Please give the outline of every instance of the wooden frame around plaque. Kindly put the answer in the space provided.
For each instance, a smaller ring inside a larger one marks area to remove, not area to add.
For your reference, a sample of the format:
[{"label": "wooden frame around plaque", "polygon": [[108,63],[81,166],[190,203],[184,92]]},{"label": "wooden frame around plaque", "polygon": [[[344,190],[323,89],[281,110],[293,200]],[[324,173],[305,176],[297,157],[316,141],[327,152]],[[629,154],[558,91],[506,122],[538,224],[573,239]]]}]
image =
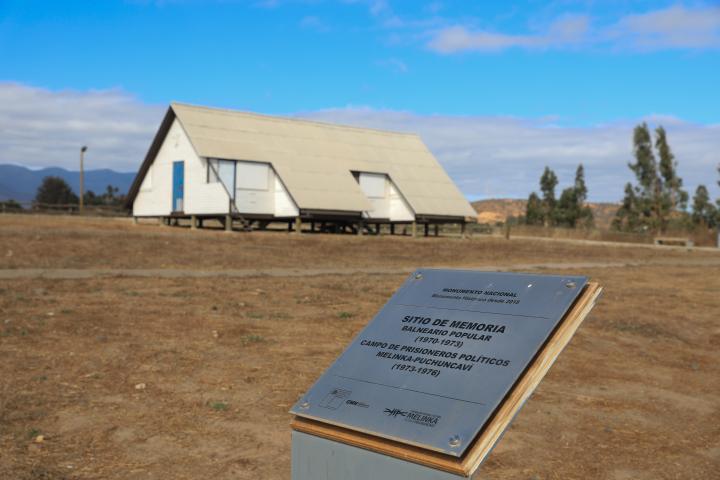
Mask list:
[{"label": "wooden frame around plaque", "polygon": [[290,426],[294,430],[354,446],[458,475],[469,476],[473,474],[485,459],[525,402],[531,395],[591,310],[603,289],[597,282],[589,282],[577,299],[498,407],[489,421],[485,424],[463,456],[458,458],[421,448],[317,421],[295,416]]}]

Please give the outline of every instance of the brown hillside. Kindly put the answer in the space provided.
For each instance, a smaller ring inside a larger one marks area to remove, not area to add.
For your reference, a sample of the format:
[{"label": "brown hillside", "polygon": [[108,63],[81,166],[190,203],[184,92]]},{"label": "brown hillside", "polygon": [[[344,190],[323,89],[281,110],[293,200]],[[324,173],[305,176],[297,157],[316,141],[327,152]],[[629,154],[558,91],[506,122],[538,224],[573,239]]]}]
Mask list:
[{"label": "brown hillside", "polygon": [[[524,215],[526,207],[526,200],[522,199],[489,199],[472,202],[472,205],[478,213],[477,218],[479,223],[489,223],[504,222],[508,217],[513,216],[515,217]],[[613,218],[620,204],[610,203],[598,203],[589,203],[595,219],[595,225],[600,228],[609,228]]]}]

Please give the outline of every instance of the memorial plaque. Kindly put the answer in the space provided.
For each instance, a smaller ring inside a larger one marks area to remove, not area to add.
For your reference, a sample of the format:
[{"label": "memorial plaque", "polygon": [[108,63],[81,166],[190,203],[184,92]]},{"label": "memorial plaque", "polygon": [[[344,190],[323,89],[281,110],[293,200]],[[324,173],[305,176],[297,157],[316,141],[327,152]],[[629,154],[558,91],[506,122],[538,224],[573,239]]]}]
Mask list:
[{"label": "memorial plaque", "polygon": [[290,410],[296,415],[459,457],[485,424],[577,298],[588,281],[585,277],[537,275],[430,269],[423,269],[413,273],[384,307],[335,362]]}]

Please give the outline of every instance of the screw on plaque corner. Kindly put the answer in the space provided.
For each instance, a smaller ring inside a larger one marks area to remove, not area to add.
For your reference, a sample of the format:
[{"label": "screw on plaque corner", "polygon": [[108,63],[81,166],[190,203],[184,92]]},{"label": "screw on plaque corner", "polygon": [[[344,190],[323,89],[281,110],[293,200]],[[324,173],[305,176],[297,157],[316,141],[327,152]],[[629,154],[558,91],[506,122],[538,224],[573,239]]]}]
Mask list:
[{"label": "screw on plaque corner", "polygon": [[571,281],[569,283],[568,281],[565,285],[568,289],[572,289],[576,287],[576,283]]},{"label": "screw on plaque corner", "polygon": [[419,272],[415,274],[414,278],[415,280],[419,280],[423,278],[423,277],[422,273]]},{"label": "screw on plaque corner", "polygon": [[457,435],[453,435],[455,436],[450,437],[449,442],[450,447],[456,448],[456,447],[460,446],[461,442],[460,437]]},{"label": "screw on plaque corner", "polygon": [[304,401],[300,404],[300,408],[305,409],[309,408],[310,404],[308,401]]}]

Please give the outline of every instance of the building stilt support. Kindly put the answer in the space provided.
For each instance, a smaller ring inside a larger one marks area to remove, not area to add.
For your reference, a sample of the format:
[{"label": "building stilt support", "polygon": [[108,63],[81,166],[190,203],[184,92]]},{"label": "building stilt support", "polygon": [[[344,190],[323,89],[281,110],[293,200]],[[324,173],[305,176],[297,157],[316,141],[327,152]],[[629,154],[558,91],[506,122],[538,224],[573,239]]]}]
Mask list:
[{"label": "building stilt support", "polygon": [[362,220],[360,220],[357,225],[357,235],[363,235],[364,223]]},{"label": "building stilt support", "polygon": [[439,226],[440,225],[436,224],[434,226],[434,236],[437,237],[439,236]]},{"label": "building stilt support", "polygon": [[230,232],[233,230],[233,219],[231,215],[226,215],[225,218],[225,231]]},{"label": "building stilt support", "polygon": [[412,222],[411,234],[413,238],[417,237],[417,222],[415,221]]},{"label": "building stilt support", "polygon": [[197,218],[195,215],[191,215],[190,218],[190,227],[193,231],[194,230],[197,228]]},{"label": "building stilt support", "polygon": [[[134,216],[133,217],[133,223],[134,225],[138,225],[139,221],[138,222],[138,217]],[[4,203],[3,206],[4,208]]]},{"label": "building stilt support", "polygon": [[424,236],[427,237],[429,236],[429,225],[427,222],[424,226]]},{"label": "building stilt support", "polygon": [[461,224],[461,238],[466,238],[466,224],[467,223],[463,222]]},{"label": "building stilt support", "polygon": [[302,220],[300,216],[297,216],[295,220],[295,233],[300,234],[302,233]]},{"label": "building stilt support", "polygon": [[395,225],[396,224],[392,223],[390,225],[390,234],[393,235],[395,234]]}]

